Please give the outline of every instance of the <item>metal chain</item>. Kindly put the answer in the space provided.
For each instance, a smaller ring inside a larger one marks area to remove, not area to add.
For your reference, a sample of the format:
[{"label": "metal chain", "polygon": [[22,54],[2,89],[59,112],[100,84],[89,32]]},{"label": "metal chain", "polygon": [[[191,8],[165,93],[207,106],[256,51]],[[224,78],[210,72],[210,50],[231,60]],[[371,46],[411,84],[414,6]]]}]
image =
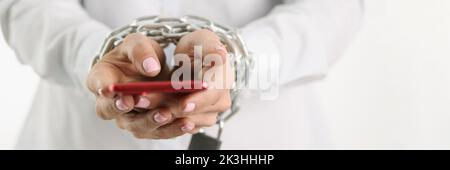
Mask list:
[{"label": "metal chain", "polygon": [[230,91],[232,100],[231,108],[227,111],[220,114],[218,119],[219,129],[219,138],[222,130],[224,121],[228,120],[232,116],[239,111],[238,99],[240,90],[241,89],[248,86],[250,73],[253,66],[253,59],[246,47],[237,29],[218,24],[204,18],[196,16],[187,16],[180,18],[173,18],[154,16],[149,16],[136,19],[130,24],[113,31],[106,39],[98,55],[94,60],[93,64],[95,64],[100,58],[120,44],[124,40],[126,36],[132,33],[140,33],[156,41],[164,48],[172,43],[176,45],[180,39],[183,36],[200,29],[207,29],[213,32],[220,37],[221,41],[225,46],[230,56],[232,68],[235,73],[235,80]]}]

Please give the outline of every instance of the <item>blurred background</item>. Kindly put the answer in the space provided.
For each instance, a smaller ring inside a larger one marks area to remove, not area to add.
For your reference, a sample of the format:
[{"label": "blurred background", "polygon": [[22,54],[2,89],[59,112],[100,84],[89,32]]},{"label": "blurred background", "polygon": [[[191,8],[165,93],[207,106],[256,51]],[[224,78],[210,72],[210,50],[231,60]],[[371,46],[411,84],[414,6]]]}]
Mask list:
[{"label": "blurred background", "polygon": [[[320,82],[319,90],[326,121],[332,129],[332,139],[338,149],[450,149],[450,1],[444,0],[366,0],[366,8],[364,24],[347,52],[333,68],[326,79]],[[12,149],[30,106],[38,80],[30,67],[22,66],[0,36],[0,76],[2,80],[0,84],[0,149]]]}]

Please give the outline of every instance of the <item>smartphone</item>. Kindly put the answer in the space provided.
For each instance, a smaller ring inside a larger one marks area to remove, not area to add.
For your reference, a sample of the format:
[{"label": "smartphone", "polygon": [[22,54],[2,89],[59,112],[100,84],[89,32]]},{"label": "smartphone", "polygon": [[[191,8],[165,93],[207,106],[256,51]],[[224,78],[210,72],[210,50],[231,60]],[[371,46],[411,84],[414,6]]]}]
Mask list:
[{"label": "smartphone", "polygon": [[121,83],[117,84],[113,84],[109,86],[109,90],[114,93],[121,95],[141,95],[149,93],[190,93],[205,90],[207,87],[207,83],[202,81],[196,80],[192,80],[188,81],[181,81],[177,82],[165,81],[140,82]]}]

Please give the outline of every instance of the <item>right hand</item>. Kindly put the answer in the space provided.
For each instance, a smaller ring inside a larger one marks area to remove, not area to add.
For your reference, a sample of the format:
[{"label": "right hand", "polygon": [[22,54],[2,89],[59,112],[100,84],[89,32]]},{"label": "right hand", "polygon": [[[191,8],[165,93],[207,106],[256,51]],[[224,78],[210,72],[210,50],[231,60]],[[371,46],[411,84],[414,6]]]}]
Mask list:
[{"label": "right hand", "polygon": [[[125,129],[131,132],[138,138],[150,138],[155,139],[176,137],[192,131],[195,126],[194,122],[187,117],[175,119],[169,109],[159,106],[170,97],[164,94],[148,94],[144,96],[117,96],[108,90],[108,86],[115,83],[119,83],[135,81],[146,81],[166,79],[169,75],[168,67],[165,63],[165,56],[163,51],[157,42],[141,34],[135,33],[127,36],[122,43],[104,56],[94,66],[91,70],[88,77],[87,85],[91,92],[95,94],[96,98],[96,111],[99,117],[108,120],[115,119],[119,128]],[[142,108],[145,110],[139,109],[135,108]],[[145,113],[138,113],[143,111]]]}]

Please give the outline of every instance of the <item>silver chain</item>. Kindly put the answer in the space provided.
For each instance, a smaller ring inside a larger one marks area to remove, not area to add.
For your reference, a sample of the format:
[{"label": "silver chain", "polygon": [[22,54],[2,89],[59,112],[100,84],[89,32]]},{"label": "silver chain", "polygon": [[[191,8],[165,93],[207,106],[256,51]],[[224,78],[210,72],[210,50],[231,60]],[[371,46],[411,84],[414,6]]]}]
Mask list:
[{"label": "silver chain", "polygon": [[156,41],[164,48],[172,43],[176,45],[181,37],[197,30],[203,29],[207,29],[215,33],[221,40],[221,41],[225,46],[230,56],[232,68],[235,73],[235,81],[230,92],[232,100],[231,108],[226,112],[219,114],[218,122],[219,126],[219,138],[222,130],[224,121],[226,121],[233,115],[239,111],[238,101],[240,89],[248,86],[250,73],[253,66],[253,59],[246,47],[237,29],[218,24],[204,18],[196,16],[187,16],[179,18],[174,18],[154,16],[149,16],[136,19],[130,24],[122,27],[110,33],[106,39],[98,55],[94,60],[93,65],[103,56],[120,44],[124,40],[126,36],[132,33],[140,33]]}]

